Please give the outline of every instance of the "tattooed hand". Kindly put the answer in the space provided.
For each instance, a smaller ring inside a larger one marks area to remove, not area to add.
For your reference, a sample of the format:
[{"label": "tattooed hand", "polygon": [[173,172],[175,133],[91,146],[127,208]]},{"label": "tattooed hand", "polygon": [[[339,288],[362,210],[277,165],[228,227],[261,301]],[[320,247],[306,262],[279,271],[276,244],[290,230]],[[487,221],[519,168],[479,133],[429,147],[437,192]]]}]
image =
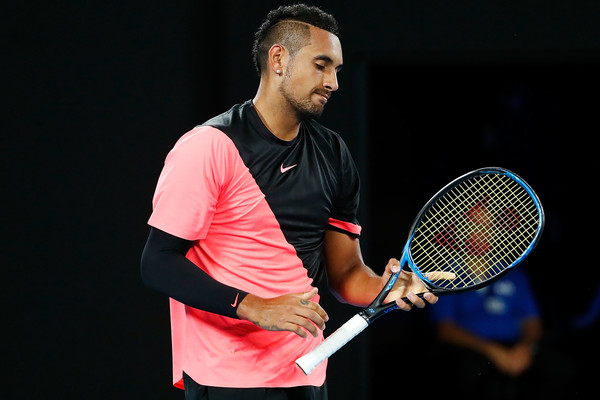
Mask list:
[{"label": "tattooed hand", "polygon": [[308,333],[317,338],[318,333],[318,329],[325,330],[325,321],[328,321],[328,315],[318,303],[311,301],[316,295],[319,289],[314,288],[310,291],[304,293],[290,294],[268,299],[249,294],[244,299],[239,305],[237,312],[238,317],[251,322],[264,329],[274,331],[291,331],[304,338],[308,337]]}]

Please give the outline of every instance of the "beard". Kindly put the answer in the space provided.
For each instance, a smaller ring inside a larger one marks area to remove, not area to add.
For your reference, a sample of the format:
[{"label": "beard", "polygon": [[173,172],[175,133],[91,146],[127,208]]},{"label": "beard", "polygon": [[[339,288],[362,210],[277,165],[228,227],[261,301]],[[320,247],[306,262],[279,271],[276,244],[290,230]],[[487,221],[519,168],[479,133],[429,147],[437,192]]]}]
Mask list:
[{"label": "beard", "polygon": [[287,69],[284,79],[279,89],[279,91],[292,109],[299,121],[317,118],[322,115],[324,108],[324,104],[315,104],[310,97],[316,90],[312,92],[309,97],[298,97],[290,88],[290,73],[291,69]]}]

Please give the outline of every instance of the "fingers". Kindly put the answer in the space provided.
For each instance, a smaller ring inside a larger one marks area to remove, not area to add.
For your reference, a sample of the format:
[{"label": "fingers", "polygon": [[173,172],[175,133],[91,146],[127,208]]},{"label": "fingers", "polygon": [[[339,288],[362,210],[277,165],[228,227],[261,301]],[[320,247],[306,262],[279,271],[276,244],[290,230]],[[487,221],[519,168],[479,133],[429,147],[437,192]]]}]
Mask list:
[{"label": "fingers", "polygon": [[426,292],[423,296],[424,298],[429,304],[433,304],[437,303],[439,297],[430,292]]},{"label": "fingers", "polygon": [[240,318],[248,320],[265,329],[273,331],[290,331],[304,338],[308,337],[308,333],[317,338],[320,330],[325,329],[325,322],[330,319],[324,309],[318,303],[311,301],[318,293],[318,288],[314,288],[307,292],[284,295],[276,298],[266,299],[251,295],[246,296],[245,301],[240,304],[242,311],[238,308],[238,314]]},{"label": "fingers", "polygon": [[[401,310],[407,311],[411,310],[413,305],[419,308],[424,308],[427,303],[434,304],[438,301],[438,297],[432,293],[427,291],[428,289],[424,284],[414,273],[406,271],[402,271],[398,278],[394,287],[386,299],[389,301],[396,301],[397,306]],[[455,274],[451,272],[438,271],[434,271],[425,274],[427,279],[434,280],[446,279],[448,280],[455,279]],[[393,268],[395,264],[396,259],[390,259],[386,268]]]},{"label": "fingers", "polygon": [[[317,302],[308,301],[315,297],[318,292],[318,288],[313,288],[312,290],[303,294],[303,299],[300,300],[301,305],[310,310],[314,311],[317,315],[322,321],[327,322],[329,319],[328,315],[325,311]],[[314,321],[312,322],[317,322],[312,318],[315,314],[309,313],[309,315],[304,315]],[[322,329],[324,329],[324,323]]]},{"label": "fingers", "polygon": [[291,331],[297,334],[303,338],[307,338],[309,332],[313,337],[317,337],[319,333],[319,330],[325,330],[325,323],[316,312],[309,313],[305,315],[293,315],[289,317],[287,322],[282,325],[282,329]]},{"label": "fingers", "polygon": [[311,303],[316,305],[317,309],[311,306],[299,308],[296,312],[296,314],[290,317],[290,321],[299,325],[307,329],[316,337],[318,333],[314,328],[318,327],[321,331],[325,329],[325,323],[328,319],[327,315],[322,308],[315,303]]},{"label": "fingers", "polygon": [[405,311],[410,311],[413,305],[421,309],[425,307],[427,303],[434,304],[438,301],[438,297],[432,293],[428,292],[418,295],[414,293],[408,292],[405,298],[396,300],[396,305],[397,303],[399,309]]},{"label": "fingers", "polygon": [[399,310],[406,311],[410,311],[412,308],[412,304],[407,303],[407,302],[402,299],[397,299],[396,302],[397,305]]},{"label": "fingers", "polygon": [[[411,292],[407,293],[406,298],[411,304],[419,308],[424,308],[426,304],[424,300],[416,294]],[[409,306],[408,311],[412,308],[409,304]],[[402,302],[406,304],[407,303],[403,301],[405,300],[401,300]]]},{"label": "fingers", "polygon": [[425,277],[430,280],[432,281],[441,280],[453,280],[456,278],[456,274],[452,272],[438,271],[435,271],[431,272],[425,273]]},{"label": "fingers", "polygon": [[314,287],[309,291],[304,293],[300,296],[307,300],[310,300],[315,297],[318,292],[318,288]]},{"label": "fingers", "polygon": [[397,273],[401,270],[401,266],[399,261],[394,258],[390,258],[385,268],[384,276],[388,278],[393,274]]},{"label": "fingers", "polygon": [[307,338],[309,333],[314,337],[318,336],[319,330],[324,330],[326,326],[325,324],[329,319],[328,315],[322,307],[317,302],[309,301],[316,296],[318,292],[318,288],[314,288],[300,295],[299,306],[288,308],[290,313],[283,324],[282,329],[291,331],[303,338]]},{"label": "fingers", "polygon": [[318,337],[318,331],[315,325],[311,323],[303,317],[297,316],[290,316],[289,321],[285,322],[282,326],[282,330],[286,330],[294,333],[303,338],[307,338],[309,333],[314,337]]}]

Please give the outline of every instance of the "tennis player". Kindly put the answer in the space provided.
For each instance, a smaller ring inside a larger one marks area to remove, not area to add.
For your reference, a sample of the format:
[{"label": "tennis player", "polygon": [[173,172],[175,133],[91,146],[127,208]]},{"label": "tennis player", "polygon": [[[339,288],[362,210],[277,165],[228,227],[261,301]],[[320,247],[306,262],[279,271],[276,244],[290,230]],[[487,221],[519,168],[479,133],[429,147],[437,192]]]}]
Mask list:
[{"label": "tennis player", "polygon": [[[148,241],[142,255],[141,274],[146,285],[170,297],[174,386],[185,389],[186,399],[327,399],[325,362],[307,377],[294,362],[322,342],[328,315],[319,304],[318,285],[324,277],[341,301],[366,307],[383,287],[390,275],[399,270],[399,261],[391,259],[380,277],[362,261],[359,240],[361,229],[356,217],[359,200],[359,178],[350,153],[339,135],[315,121],[339,86],[337,77],[344,61],[335,18],[320,9],[300,4],[272,10],[255,35],[253,54],[260,81],[256,96],[184,134],[168,154],[154,194]],[[418,308],[437,301],[437,297],[428,292],[422,300],[414,294],[426,290],[417,278],[404,271],[387,300],[395,300],[405,296]],[[412,307],[398,299],[402,311]]]}]

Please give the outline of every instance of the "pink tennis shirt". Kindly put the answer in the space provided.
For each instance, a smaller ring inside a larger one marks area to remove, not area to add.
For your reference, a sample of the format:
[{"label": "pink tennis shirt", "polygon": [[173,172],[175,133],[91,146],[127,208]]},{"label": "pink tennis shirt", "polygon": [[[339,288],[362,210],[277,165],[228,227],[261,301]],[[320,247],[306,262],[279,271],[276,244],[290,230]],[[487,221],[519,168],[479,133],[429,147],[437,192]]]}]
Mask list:
[{"label": "pink tennis shirt", "polygon": [[[186,257],[220,283],[266,298],[310,291],[323,277],[321,249],[325,229],[334,229],[358,237],[360,229],[355,217],[358,200],[358,177],[348,151],[339,136],[313,121],[303,123],[298,137],[290,142],[280,141],[265,128],[249,100],[185,134],[167,156],[154,196],[150,225],[178,237],[195,242]],[[315,347],[323,340],[322,334],[304,339],[291,332],[265,330],[252,323],[199,310],[170,299],[174,385],[183,388],[182,370],[202,385],[225,387],[285,387],[309,385],[321,386],[325,381],[326,361],[307,377],[295,364],[295,360]]]}]

